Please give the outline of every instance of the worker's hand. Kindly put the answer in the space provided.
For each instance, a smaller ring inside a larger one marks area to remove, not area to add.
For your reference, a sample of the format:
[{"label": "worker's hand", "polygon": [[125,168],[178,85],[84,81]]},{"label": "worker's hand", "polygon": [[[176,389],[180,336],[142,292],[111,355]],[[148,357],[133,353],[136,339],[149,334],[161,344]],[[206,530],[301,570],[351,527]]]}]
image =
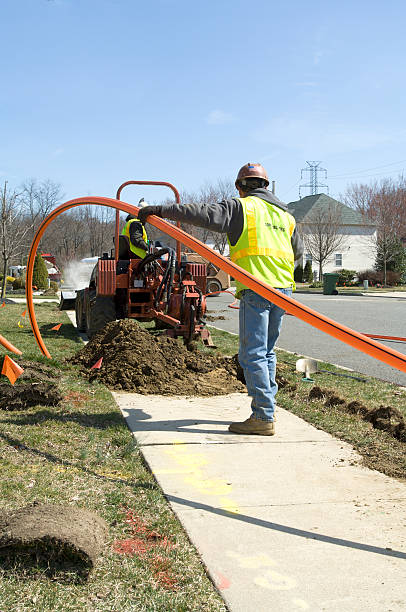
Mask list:
[{"label": "worker's hand", "polygon": [[140,209],[138,213],[138,217],[139,221],[143,224],[145,224],[149,215],[153,214],[159,217],[160,217],[162,216],[161,211],[162,207],[158,205],[154,205],[156,206],[146,206]]}]

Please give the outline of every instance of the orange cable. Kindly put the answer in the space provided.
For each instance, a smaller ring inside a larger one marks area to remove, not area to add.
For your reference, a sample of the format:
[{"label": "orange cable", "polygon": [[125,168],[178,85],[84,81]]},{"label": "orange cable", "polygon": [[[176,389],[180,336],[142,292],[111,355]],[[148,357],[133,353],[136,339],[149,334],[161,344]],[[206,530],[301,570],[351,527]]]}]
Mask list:
[{"label": "orange cable", "polygon": [[[309,324],[339,340],[401,371],[406,373],[406,356],[399,352],[382,344],[331,319],[306,306],[299,304],[295,299],[282,294],[215,251],[181,229],[154,215],[149,215],[148,222],[152,225],[201,255],[206,259],[229,274],[244,285],[281,308]],[[44,343],[37,324],[33,305],[32,288],[32,277],[34,260],[39,242],[47,226],[61,213],[77,206],[86,205],[106,206],[121,210],[130,214],[138,215],[139,208],[124,202],[109,198],[94,197],[72,199],[58,207],[47,216],[38,229],[33,241],[28,258],[26,288],[27,302],[32,329],[39,347],[43,354],[50,358],[50,355]]]}]

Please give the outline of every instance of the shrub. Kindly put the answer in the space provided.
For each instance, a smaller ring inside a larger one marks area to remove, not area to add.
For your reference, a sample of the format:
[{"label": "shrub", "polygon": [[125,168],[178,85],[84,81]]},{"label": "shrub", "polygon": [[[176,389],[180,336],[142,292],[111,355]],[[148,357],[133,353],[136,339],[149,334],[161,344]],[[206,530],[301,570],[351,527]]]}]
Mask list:
[{"label": "shrub", "polygon": [[[384,275],[383,271],[370,270],[366,270],[358,273],[358,278],[360,283],[367,279],[370,286],[382,285],[384,281]],[[387,285],[391,285],[393,286],[399,284],[401,276],[400,273],[391,270],[387,270],[386,281],[387,279]]]},{"label": "shrub", "polygon": [[35,286],[39,289],[48,289],[48,273],[44,259],[41,255],[37,254],[35,258],[33,272],[33,278],[32,282],[33,286]]},{"label": "shrub", "polygon": [[13,290],[18,290],[24,288],[25,288],[25,283],[22,277],[16,277],[12,283]]},{"label": "shrub", "polygon": [[58,283],[55,281],[50,281],[50,288],[55,294],[58,290]]},{"label": "shrub", "polygon": [[303,276],[304,283],[305,282],[309,282],[309,283],[313,282],[313,275],[312,266],[310,261],[307,261],[305,265]]},{"label": "shrub", "polygon": [[337,286],[351,286],[359,284],[354,282],[354,279],[357,275],[356,271],[346,269],[342,269],[337,271],[338,275],[339,273],[339,278],[337,282]]},{"label": "shrub", "polygon": [[323,282],[320,281],[316,281],[309,285],[310,288],[319,288],[323,287]]},{"label": "shrub", "polygon": [[299,265],[295,268],[294,273],[294,279],[295,281],[300,283],[303,282],[303,267],[300,265]]}]

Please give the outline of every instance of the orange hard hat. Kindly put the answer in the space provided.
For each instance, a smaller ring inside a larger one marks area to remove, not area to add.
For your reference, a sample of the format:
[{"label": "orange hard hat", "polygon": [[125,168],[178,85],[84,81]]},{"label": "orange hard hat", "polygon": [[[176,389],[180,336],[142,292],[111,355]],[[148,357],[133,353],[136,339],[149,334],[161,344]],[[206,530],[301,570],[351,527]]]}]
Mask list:
[{"label": "orange hard hat", "polygon": [[262,165],[258,163],[252,163],[250,162],[241,167],[239,171],[235,182],[236,186],[242,180],[248,178],[260,178],[266,181],[266,186],[270,185],[269,184],[269,179],[266,171]]}]

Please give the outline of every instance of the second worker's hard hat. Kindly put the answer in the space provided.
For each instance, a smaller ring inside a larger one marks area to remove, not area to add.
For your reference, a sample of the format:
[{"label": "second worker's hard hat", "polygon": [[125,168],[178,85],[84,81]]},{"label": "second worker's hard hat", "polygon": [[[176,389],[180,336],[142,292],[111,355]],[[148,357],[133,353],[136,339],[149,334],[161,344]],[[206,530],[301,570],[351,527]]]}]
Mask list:
[{"label": "second worker's hard hat", "polygon": [[240,168],[235,182],[236,186],[241,181],[245,179],[252,178],[262,178],[266,183],[265,187],[269,185],[269,179],[267,173],[265,169],[261,164],[249,162]]}]

